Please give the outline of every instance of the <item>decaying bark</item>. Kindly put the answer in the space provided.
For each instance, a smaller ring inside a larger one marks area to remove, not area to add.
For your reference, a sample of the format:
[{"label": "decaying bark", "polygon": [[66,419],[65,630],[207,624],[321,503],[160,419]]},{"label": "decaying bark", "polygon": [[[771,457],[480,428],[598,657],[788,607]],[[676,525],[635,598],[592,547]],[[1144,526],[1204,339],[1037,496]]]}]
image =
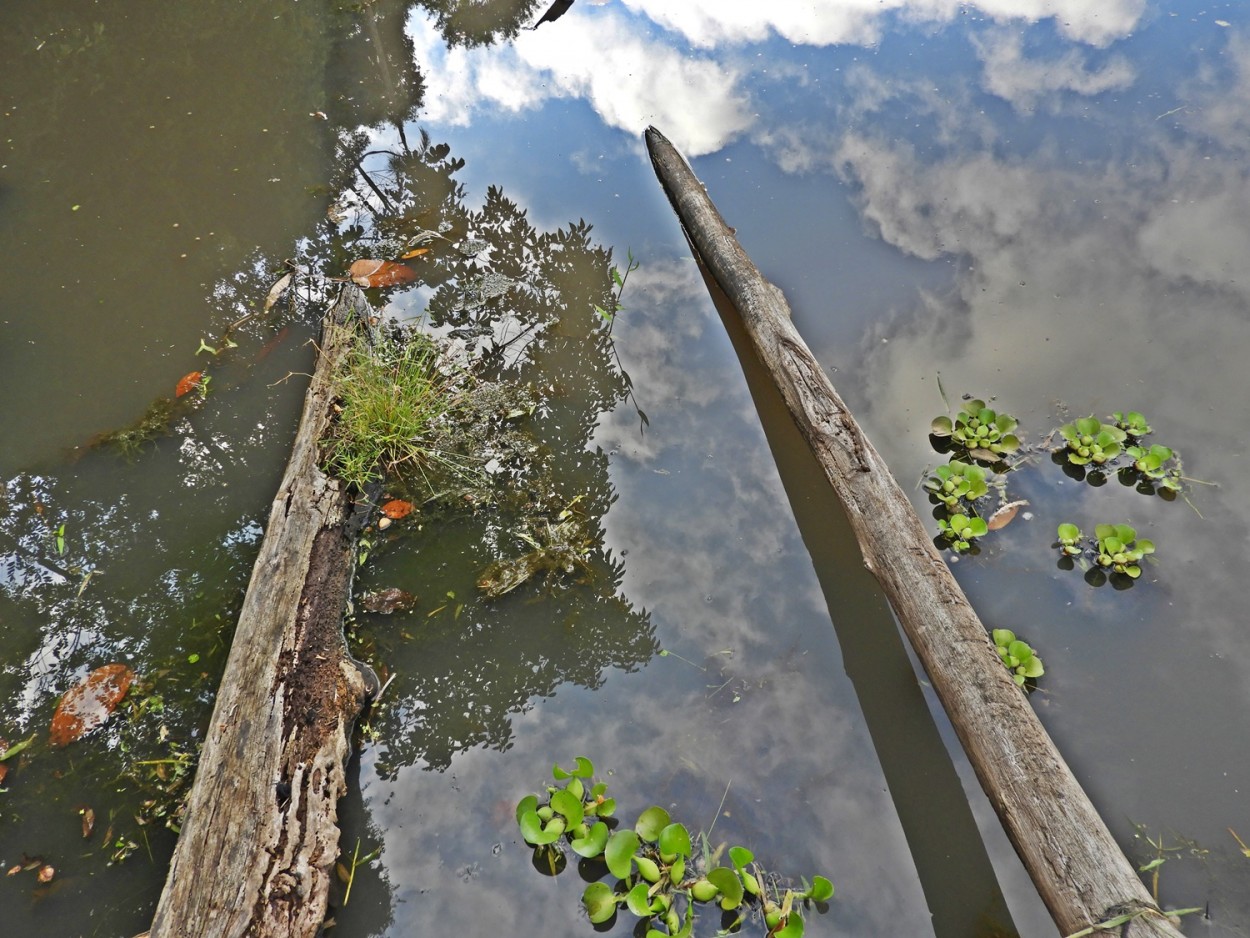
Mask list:
[{"label": "decaying bark", "polygon": [[879,580],[950,718],[983,787],[1059,929],[1066,935],[1139,909],[1143,912],[1113,933],[1134,938],[1177,938],[1180,934],[1158,908],[998,656],[986,630],[936,549],[919,517],[792,324],[785,296],[759,273],[685,161],[654,127],[645,134],[653,165],[697,255],[740,312],[746,330],[847,513],[869,569]]},{"label": "decaying bark", "polygon": [[354,504],[340,484],[318,467],[318,446],[332,417],[334,368],[357,339],[357,323],[370,314],[360,290],[348,285],[324,320],[320,352],[288,466],[274,503],[243,605],[191,792],[187,813],[150,932],[152,938],[187,938],[205,936],[313,936],[323,924],[332,872],[339,850],[337,803],[346,790],[345,773],[351,727],[366,702],[366,679],[346,651],[341,625],[354,564],[354,542],[368,506]]}]

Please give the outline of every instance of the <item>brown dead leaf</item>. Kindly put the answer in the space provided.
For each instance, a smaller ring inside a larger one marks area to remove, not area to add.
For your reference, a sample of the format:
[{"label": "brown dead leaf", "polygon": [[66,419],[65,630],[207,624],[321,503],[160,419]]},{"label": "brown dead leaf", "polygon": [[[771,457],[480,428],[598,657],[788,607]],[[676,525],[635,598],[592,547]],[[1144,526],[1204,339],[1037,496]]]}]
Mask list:
[{"label": "brown dead leaf", "polygon": [[202,377],[202,371],[195,371],[186,375],[177,382],[175,394],[176,398],[180,398],[191,391],[199,385]]},{"label": "brown dead leaf", "polygon": [[392,520],[400,520],[406,517],[413,511],[415,506],[411,503],[400,499],[393,499],[381,505],[380,509],[383,514]]},{"label": "brown dead leaf", "polygon": [[369,288],[393,286],[413,282],[418,279],[417,271],[405,264],[390,261],[363,259],[353,263],[348,272],[350,279],[356,284]]},{"label": "brown dead leaf", "polygon": [[22,868],[21,864],[16,864],[9,868],[6,873],[6,876],[12,877],[22,872]]},{"label": "brown dead leaf", "polygon": [[0,762],[0,785],[2,785],[6,776],[8,772],[8,767],[6,763]]},{"label": "brown dead leaf", "polygon": [[1002,506],[993,513],[986,522],[988,530],[992,531],[1001,529],[1011,522],[1016,516],[1020,508],[1029,504],[1028,500],[1018,500]]},{"label": "brown dead leaf", "polygon": [[93,833],[95,821],[95,814],[93,809],[89,807],[85,807],[80,810],[82,821],[82,835],[84,839],[89,839]]},{"label": "brown dead leaf", "polygon": [[124,664],[114,663],[93,670],[78,684],[63,695],[53,715],[50,731],[50,743],[55,747],[65,746],[106,722],[125,695],[134,677],[133,671]]},{"label": "brown dead leaf", "polygon": [[37,876],[38,882],[45,884],[51,882],[55,875],[55,867],[46,864],[38,870]]}]

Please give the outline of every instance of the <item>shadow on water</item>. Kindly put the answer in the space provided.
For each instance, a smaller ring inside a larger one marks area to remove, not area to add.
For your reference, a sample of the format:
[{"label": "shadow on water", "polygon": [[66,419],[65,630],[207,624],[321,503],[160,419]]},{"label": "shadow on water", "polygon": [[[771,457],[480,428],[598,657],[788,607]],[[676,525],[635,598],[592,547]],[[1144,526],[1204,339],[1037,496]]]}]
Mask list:
[{"label": "shadow on water", "polygon": [[938,938],[993,938],[1017,933],[961,783],[924,698],[887,600],[867,568],[843,509],[741,325],[740,314],[704,268],[699,267],[737,354],[801,535],[810,554],[840,645],[846,672],[852,682],[908,844]]}]

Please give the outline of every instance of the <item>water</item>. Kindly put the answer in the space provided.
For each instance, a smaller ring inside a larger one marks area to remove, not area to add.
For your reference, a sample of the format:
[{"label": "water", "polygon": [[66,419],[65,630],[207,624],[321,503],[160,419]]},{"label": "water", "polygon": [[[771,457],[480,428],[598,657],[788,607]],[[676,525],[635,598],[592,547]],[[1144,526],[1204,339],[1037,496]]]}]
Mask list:
[{"label": "water", "polygon": [[[12,742],[44,731],[58,695],[91,667],[121,659],[155,680],[166,710],[135,716],[58,753],[32,745],[0,794],[0,863],[38,855],[59,868],[54,890],[37,890],[32,871],[0,881],[6,928],[34,935],[134,935],[146,927],[173,841],[160,825],[131,822],[151,792],[122,770],[195,743],[297,418],[320,282],[303,277],[300,297],[242,325],[221,357],[195,351],[259,305],[287,259],[340,276],[359,244],[341,233],[371,190],[351,165],[337,165],[352,130],[369,125],[364,150],[430,147],[405,225],[485,225],[511,213],[487,192],[497,185],[540,237],[585,218],[592,242],[638,258],[612,338],[649,424],[644,435],[585,319],[604,290],[605,259],[587,253],[565,267],[519,251],[500,220],[491,262],[539,291],[568,329],[540,366],[559,386],[546,428],[561,496],[585,495],[591,531],[608,550],[584,585],[535,583],[488,603],[473,582],[490,559],[522,549],[489,514],[440,520],[378,552],[361,573],[361,589],[402,585],[423,597],[415,614],[360,619],[355,640],[395,679],[361,749],[344,809],[346,850],[380,851],[332,901],[340,934],[586,934],[577,871],[541,876],[515,832],[514,802],[579,753],[595,760],[628,819],[651,802],[754,853],[778,873],[829,875],[839,893],[809,933],[963,935],[1007,927],[995,878],[1020,935],[1055,934],[940,716],[932,723],[885,606],[777,405],[743,369],[642,152],[641,129],[653,122],[685,152],[759,267],[786,291],[800,329],[906,490],[936,461],[925,435],[946,394],[995,395],[1035,442],[1066,418],[1139,408],[1195,478],[1189,505],[1076,482],[1042,456],[1010,482],[1031,509],[954,568],[984,620],[1023,633],[1047,663],[1034,706],[1132,860],[1154,858],[1147,836],[1178,847],[1158,871],[1163,902],[1211,909],[1185,930],[1250,934],[1250,871],[1230,830],[1250,836],[1250,762],[1239,572],[1250,512],[1236,468],[1247,424],[1245,294],[1248,23],[1237,4],[1067,3],[1056,17],[1008,17],[996,4],[772,5],[579,1],[558,21],[510,36],[541,4],[372,4],[364,14],[306,1],[269,12],[223,1],[191,10],[11,3],[4,8],[0,246],[9,274],[0,287],[0,470],[6,485],[0,521],[0,735]],[[1055,567],[1054,527],[1127,520],[1160,549],[1132,589],[1094,588]],[[130,424],[189,371],[213,375],[207,400],[184,404],[169,433],[131,462],[88,447],[94,436]],[[418,315],[442,281],[430,272],[424,284],[383,298],[399,316]],[[444,251],[428,269],[462,282],[468,270]],[[483,28],[503,28],[502,42],[446,44]],[[125,863],[105,865],[120,840],[137,845]],[[98,816],[92,840],[81,839],[81,806]],[[385,157],[361,163],[384,186]]]}]

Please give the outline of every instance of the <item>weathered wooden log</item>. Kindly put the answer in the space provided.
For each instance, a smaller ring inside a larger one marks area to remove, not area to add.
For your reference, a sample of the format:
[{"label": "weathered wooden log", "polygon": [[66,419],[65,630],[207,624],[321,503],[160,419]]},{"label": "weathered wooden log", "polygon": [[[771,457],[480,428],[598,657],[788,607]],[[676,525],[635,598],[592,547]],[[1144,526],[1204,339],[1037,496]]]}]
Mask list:
[{"label": "weathered wooden log", "polygon": [[324,320],[318,360],[306,397],[299,429],[244,600],[168,876],[149,934],[154,938],[313,936],[324,923],[329,887],[339,849],[337,802],[346,790],[345,774],[352,724],[364,706],[368,690],[365,675],[347,652],[341,625],[353,570],[355,537],[367,511],[318,467],[318,446],[332,417],[334,369],[358,338],[357,327],[370,313],[360,290],[348,284]]},{"label": "weathered wooden log", "polygon": [[659,131],[649,127],[645,136],[654,169],[679,218],[695,254],[734,303],[757,354],[771,374],[843,507],[859,542],[866,565],[880,583],[954,727],[981,784],[1059,929],[1066,935],[1122,915],[1140,912],[1116,933],[1133,938],[1177,938],[1180,933],[1153,900],[1000,659],[984,627],[934,545],[921,520],[794,327],[783,293],[759,273],[688,165]]}]

